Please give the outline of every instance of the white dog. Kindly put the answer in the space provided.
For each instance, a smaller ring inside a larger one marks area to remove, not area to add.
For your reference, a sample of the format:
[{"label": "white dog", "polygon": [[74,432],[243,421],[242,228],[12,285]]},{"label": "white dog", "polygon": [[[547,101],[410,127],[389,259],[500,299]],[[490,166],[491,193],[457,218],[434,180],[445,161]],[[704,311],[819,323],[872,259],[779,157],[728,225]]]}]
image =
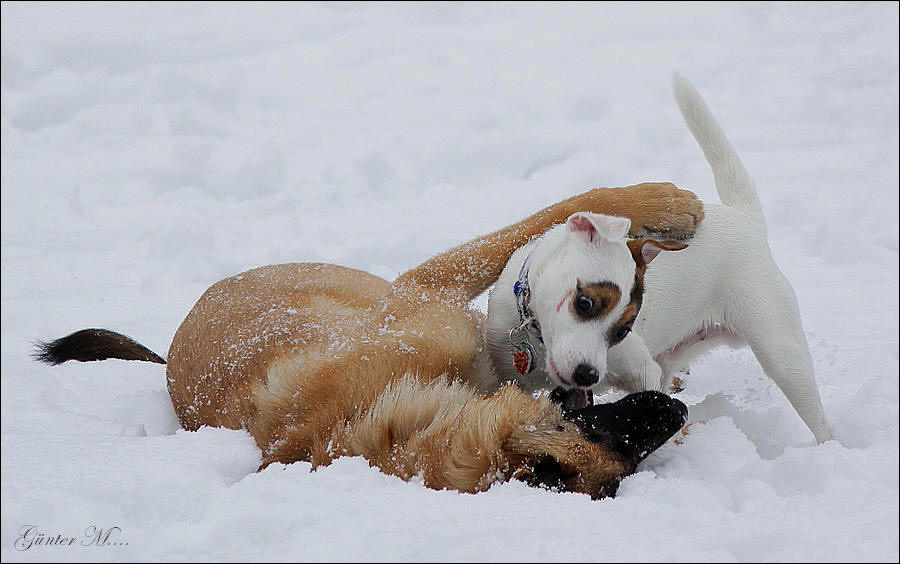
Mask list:
[{"label": "white dog", "polygon": [[[721,204],[705,204],[705,215],[688,247],[673,241],[625,240],[629,220],[581,212],[515,251],[489,297],[485,337],[500,380],[514,380],[527,391],[558,386],[586,393],[604,384],[630,391],[669,388],[674,374],[698,354],[720,344],[749,345],[768,376],[777,384],[820,443],[831,438],[813,373],[812,362],[792,286],[776,266],[768,245],[764,218],[752,180],[698,92],[684,79],[676,74],[673,89],[683,116],[710,164]],[[676,253],[657,253],[685,248]]]}]

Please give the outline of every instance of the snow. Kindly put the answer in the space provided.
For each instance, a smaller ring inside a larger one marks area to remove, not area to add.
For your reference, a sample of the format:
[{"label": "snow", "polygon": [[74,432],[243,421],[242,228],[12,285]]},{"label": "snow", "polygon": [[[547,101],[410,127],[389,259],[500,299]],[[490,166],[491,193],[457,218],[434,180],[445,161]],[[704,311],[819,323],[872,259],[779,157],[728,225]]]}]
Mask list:
[{"label": "snow", "polygon": [[[112,4],[2,3],[2,560],[209,560],[898,561],[898,7],[897,3],[703,4],[252,4],[232,3]],[[310,474],[308,464],[273,465],[258,474],[259,453],[247,433],[220,429],[178,430],[160,365],[119,361],[49,367],[31,361],[31,343],[90,326],[121,330],[161,354],[193,303],[212,282],[258,265],[292,261],[329,262],[359,268],[390,279],[434,254],[590,187],[666,179],[715,201],[711,172],[678,113],[669,84],[675,69],[692,81],[709,103],[757,184],[776,261],[795,286],[824,404],[836,439],[819,446],[748,350],[717,349],[695,365],[680,398],[690,406],[690,432],[653,453],[612,499],[599,501],[507,483],[477,495],[432,490],[379,473],[360,459],[344,459]],[[78,537],[76,545],[15,546],[24,526],[34,526],[47,537]],[[90,526],[110,531],[110,546],[80,546]]]}]

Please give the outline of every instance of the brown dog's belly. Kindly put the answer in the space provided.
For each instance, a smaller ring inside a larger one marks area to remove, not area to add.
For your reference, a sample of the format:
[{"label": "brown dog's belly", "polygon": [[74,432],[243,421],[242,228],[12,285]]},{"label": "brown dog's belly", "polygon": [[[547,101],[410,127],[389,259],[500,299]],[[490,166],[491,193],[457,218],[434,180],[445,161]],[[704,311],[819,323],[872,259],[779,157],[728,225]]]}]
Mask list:
[{"label": "brown dog's belly", "polygon": [[202,295],[174,335],[167,358],[167,384],[176,414],[185,429],[194,430],[204,425],[238,428],[244,427],[257,416],[257,408],[252,400],[254,386],[265,386],[269,368],[280,361],[317,353],[336,355],[362,338],[367,321],[367,311],[391,286],[383,279],[365,272],[335,265],[303,263],[292,263],[260,267],[217,282]]}]

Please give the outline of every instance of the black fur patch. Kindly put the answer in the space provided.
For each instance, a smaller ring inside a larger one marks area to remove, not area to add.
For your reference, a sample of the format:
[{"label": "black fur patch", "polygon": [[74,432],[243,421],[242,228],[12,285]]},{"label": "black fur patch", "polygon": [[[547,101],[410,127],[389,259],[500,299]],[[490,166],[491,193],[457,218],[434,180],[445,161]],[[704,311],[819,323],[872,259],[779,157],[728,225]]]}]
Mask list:
[{"label": "black fur patch", "polygon": [[553,457],[549,455],[545,455],[536,461],[532,467],[531,472],[524,481],[530,485],[560,491],[566,491],[566,482],[578,474],[566,469]]},{"label": "black fur patch", "polygon": [[623,456],[625,460],[635,466],[652,452],[661,446],[684,425],[687,418],[687,407],[678,400],[656,391],[649,391],[631,394],[614,403],[596,405],[582,409],[564,412],[564,417],[578,425],[583,435],[590,441],[601,444]]}]

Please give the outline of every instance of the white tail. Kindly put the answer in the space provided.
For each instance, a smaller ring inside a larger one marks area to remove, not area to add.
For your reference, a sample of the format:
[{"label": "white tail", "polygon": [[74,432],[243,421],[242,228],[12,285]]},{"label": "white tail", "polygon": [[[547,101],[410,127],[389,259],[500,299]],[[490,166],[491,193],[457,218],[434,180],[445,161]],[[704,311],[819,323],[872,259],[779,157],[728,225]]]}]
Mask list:
[{"label": "white tail", "polygon": [[762,215],[755,186],[737,154],[701,96],[693,86],[676,72],[673,78],[673,86],[676,99],[685,122],[704,153],[714,175],[715,185],[721,202],[729,206],[755,210]]}]

